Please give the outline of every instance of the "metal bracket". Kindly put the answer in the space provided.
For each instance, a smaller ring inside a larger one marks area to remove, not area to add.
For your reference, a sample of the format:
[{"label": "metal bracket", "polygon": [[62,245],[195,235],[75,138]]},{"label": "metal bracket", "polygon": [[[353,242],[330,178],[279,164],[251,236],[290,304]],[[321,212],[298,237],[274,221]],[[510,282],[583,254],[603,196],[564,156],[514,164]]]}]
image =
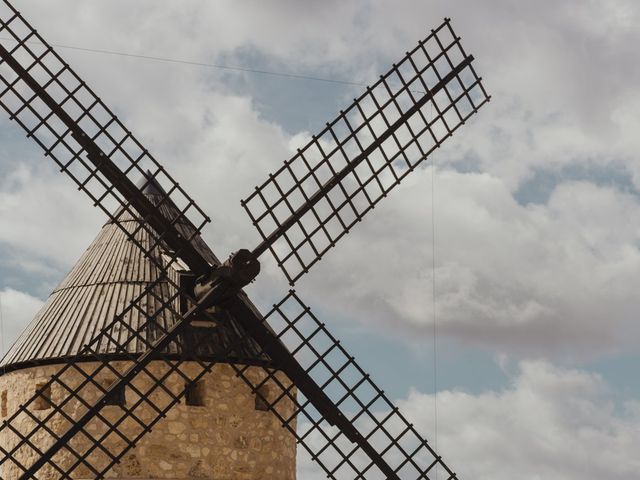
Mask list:
[{"label": "metal bracket", "polygon": [[[221,265],[213,267],[208,273],[197,278],[193,290],[195,298],[200,302],[213,288],[223,288],[222,298],[232,295],[249,283],[260,273],[260,264],[256,256],[246,249],[241,249],[234,253]],[[206,305],[207,311],[215,305]],[[224,290],[228,290],[228,294],[224,294]]]}]

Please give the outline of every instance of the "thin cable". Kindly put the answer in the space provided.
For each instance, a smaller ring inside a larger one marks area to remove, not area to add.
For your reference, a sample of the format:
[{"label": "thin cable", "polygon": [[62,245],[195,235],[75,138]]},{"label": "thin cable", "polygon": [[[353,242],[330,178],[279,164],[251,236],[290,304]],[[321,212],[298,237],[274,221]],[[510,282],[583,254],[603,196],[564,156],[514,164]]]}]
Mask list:
[{"label": "thin cable", "polygon": [[[435,182],[436,168],[435,161],[432,159],[432,170],[431,181],[432,185],[431,196],[432,243],[432,289],[433,341],[433,372],[434,394],[434,445],[437,452],[438,450],[438,407],[437,398],[438,388],[437,349],[437,327],[436,304],[436,247],[435,224]],[[435,480],[438,480],[438,465],[436,465],[435,474]],[[433,104],[431,104],[431,115],[433,115]]]},{"label": "thin cable", "polygon": [[[52,47],[108,55],[118,56],[141,59],[162,62],[196,66],[217,69],[236,71],[259,74],[288,78],[315,81],[329,83],[352,86],[368,86],[363,83],[298,74],[257,69],[235,66],[193,61],[172,58],[138,54],[108,50],[57,44],[51,44]],[[43,45],[43,42],[32,41],[28,41],[27,44],[32,44]],[[0,37],[0,40],[11,41],[17,41],[11,38]]]}]

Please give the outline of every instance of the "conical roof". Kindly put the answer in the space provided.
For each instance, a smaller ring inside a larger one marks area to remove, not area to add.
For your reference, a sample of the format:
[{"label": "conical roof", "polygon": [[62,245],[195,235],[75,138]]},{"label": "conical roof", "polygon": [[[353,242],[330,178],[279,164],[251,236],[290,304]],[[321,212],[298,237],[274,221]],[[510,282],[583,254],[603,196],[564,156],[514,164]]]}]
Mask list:
[{"label": "conical roof", "polygon": [[[131,241],[117,224],[110,220],[102,228],[98,235],[64,279],[52,293],[42,308],[0,362],[0,373],[36,365],[86,360],[81,351],[116,315],[160,276],[160,269]],[[230,342],[243,333],[236,320],[222,313],[218,314],[227,316],[225,324],[212,328],[194,329],[194,334],[205,340],[206,348],[199,347],[198,354],[211,359],[252,364],[264,364],[268,363],[258,347],[250,342],[243,342],[244,347],[231,358],[222,353]],[[141,354],[146,350],[146,341],[153,341],[159,334],[157,328],[144,328],[144,338],[131,338],[131,329],[120,327],[109,332],[119,345],[127,345],[128,353]],[[174,218],[178,208],[169,202],[160,185],[151,180],[143,182],[145,195],[169,218]],[[193,239],[194,246],[212,266],[220,262],[199,235]],[[163,299],[173,298],[176,288],[165,280],[155,285],[153,293]],[[125,212],[119,218],[119,224],[131,233],[139,226],[140,220]],[[134,331],[148,319],[136,309],[132,309],[126,320]],[[122,353],[116,353],[117,344],[106,342],[98,347],[100,353],[111,355],[116,359],[125,357]],[[166,311],[157,317],[156,322],[161,328],[169,328],[176,320],[173,315]],[[152,295],[147,295],[147,301],[140,304],[150,312],[157,311],[162,303]],[[181,348],[173,342],[162,354],[166,357],[180,356]],[[150,246],[152,242],[144,228],[135,236],[143,245]],[[156,260],[163,261],[167,251],[158,246],[153,252]],[[180,272],[169,268],[171,281],[177,282]],[[178,227],[186,233],[194,228],[184,223]],[[254,309],[245,294],[241,294],[242,299]]]}]

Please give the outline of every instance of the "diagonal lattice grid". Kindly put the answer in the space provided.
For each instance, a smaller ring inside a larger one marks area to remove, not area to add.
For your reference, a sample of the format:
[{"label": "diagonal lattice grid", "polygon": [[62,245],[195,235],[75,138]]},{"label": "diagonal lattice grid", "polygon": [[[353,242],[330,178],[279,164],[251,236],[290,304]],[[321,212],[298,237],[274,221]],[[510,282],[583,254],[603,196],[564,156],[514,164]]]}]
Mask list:
[{"label": "diagonal lattice grid", "polygon": [[[0,5],[0,50],[7,55],[0,60],[0,106],[43,148],[46,156],[50,157],[96,205],[115,221],[114,212],[122,213],[123,209],[136,216],[139,212],[131,208],[129,201],[104,174],[95,156],[109,159],[121,176],[133,184],[146,180],[161,185],[163,197],[156,208],[171,203],[174,207],[166,230],[172,230],[176,224],[189,241],[196,237],[209,219],[195,202],[138,141],[116,116],[8,2],[1,0]],[[155,225],[154,237],[162,239],[168,232]],[[93,158],[87,150],[87,144],[93,146]]]},{"label": "diagonal lattice grid", "polygon": [[[64,473],[58,463],[59,453],[47,458],[46,447],[62,440],[49,426],[56,423],[73,428],[79,416],[96,411],[95,401],[105,393],[96,379],[106,373],[113,376],[113,382],[122,383],[124,377],[111,367],[105,354],[116,355],[140,367],[132,352],[134,341],[150,349],[155,339],[167,334],[166,326],[179,322],[182,317],[174,306],[182,291],[176,276],[180,256],[198,241],[200,231],[208,219],[194,202],[139,143],[115,116],[9,3],[2,1],[0,5],[0,48],[7,54],[0,62],[0,104],[9,114],[44,150],[56,163],[124,233],[129,241],[143,251],[152,266],[153,280],[141,291],[130,305],[120,305],[113,320],[83,349],[83,355],[97,365],[84,372],[84,381],[75,386],[69,379],[81,372],[72,364],[65,365],[52,379],[43,383],[34,396],[0,425],[0,431],[12,438],[11,447],[2,446],[0,464],[14,463],[23,473],[34,466],[20,463],[19,458],[45,459],[42,463],[65,478],[78,468],[95,475],[120,458],[118,448],[106,449],[101,446],[111,438],[118,438],[126,452],[135,443],[137,435],[127,440],[117,427],[124,422],[136,422],[142,435],[154,421],[140,422],[135,409],[153,405],[148,400],[163,382],[155,382],[155,388],[139,394],[142,400],[122,415],[122,420],[108,423],[98,413],[72,435],[64,448],[79,460]],[[155,199],[142,214],[103,172],[87,147],[91,147],[131,183],[142,182],[140,191],[153,184]],[[158,417],[175,402],[175,398],[168,396],[153,404]],[[87,452],[73,451],[74,439],[84,437],[90,446]],[[127,320],[133,313],[144,319],[133,331]],[[177,231],[183,240],[183,244],[168,244],[169,237]],[[41,415],[37,406],[49,397],[48,414]],[[163,228],[151,227],[148,221],[153,217],[163,219]],[[96,438],[88,434],[86,428],[105,432]],[[182,373],[168,364],[168,372],[174,376]],[[74,404],[74,416],[64,409]],[[134,217],[138,222],[124,221]],[[136,375],[148,375],[144,370]]]},{"label": "diagonal lattice grid", "polygon": [[[247,337],[239,335],[229,337],[217,357],[212,359],[208,349],[211,342],[221,341],[215,333],[193,327],[186,321],[164,330],[150,315],[149,321],[161,332],[157,341],[149,341],[146,331],[148,324],[130,332],[129,341],[119,341],[110,333],[121,328],[132,330],[123,312],[82,350],[82,362],[69,361],[39,386],[34,395],[17,409],[0,427],[0,434],[4,440],[0,448],[0,468],[7,476],[34,479],[105,478],[137,444],[147,434],[181,402],[190,390],[220,361],[226,362],[235,359],[246,364],[242,357],[253,342]],[[157,354],[149,356],[128,353],[130,342],[144,342]],[[172,306],[177,303],[178,297],[156,296],[147,291],[158,302],[165,302],[164,309],[178,315]],[[118,349],[108,354],[97,353],[103,341],[116,344]],[[178,355],[167,355],[161,351],[169,340],[178,346]],[[264,376],[254,370],[247,375],[255,382],[261,381]],[[214,320],[224,323],[229,318],[219,312]],[[63,446],[52,453],[48,450],[57,442]],[[193,319],[194,315],[187,313],[184,318]],[[280,376],[278,381],[286,383],[286,379]],[[212,318],[204,314],[198,318]]]},{"label": "diagonal lattice grid", "polygon": [[[136,303],[132,303],[93,339],[82,351],[83,363],[67,362],[1,425],[0,430],[7,444],[0,447],[0,465],[26,475],[29,471],[29,478],[46,478],[53,473],[58,478],[72,478],[71,475],[94,475],[99,479],[108,470],[179,401],[182,392],[173,392],[164,386],[170,376],[180,376],[185,382],[196,381],[208,369],[203,363],[199,371],[181,369],[181,361],[159,360],[152,369],[135,354],[129,353],[130,342],[144,342],[151,349],[157,342],[149,340],[146,330],[153,324],[154,331],[162,338],[171,332],[163,328],[155,315],[149,316],[149,322],[133,330],[126,319],[132,309],[139,308]],[[176,315],[175,305],[177,298],[158,293],[158,286],[151,286],[139,298],[158,308],[158,316],[169,311]],[[130,394],[129,403],[118,410],[105,413],[104,409],[126,385]],[[49,457],[45,454],[48,448],[56,442],[64,442],[63,448]],[[114,333],[122,328],[130,331],[126,341],[118,341]],[[107,354],[102,353],[105,342],[118,347]],[[113,362],[113,354],[118,355],[119,361]],[[62,458],[73,458],[71,462]]]},{"label": "diagonal lattice grid", "polygon": [[269,249],[292,285],[304,274],[385,196],[475,113],[489,98],[471,63],[472,57],[466,54],[448,19],[394,66],[327,126],[248,197],[242,203],[263,240],[256,253]]},{"label": "diagonal lattice grid", "polygon": [[[0,104],[97,205],[123,230],[134,244],[141,248],[159,269],[158,278],[113,320],[86,348],[84,354],[96,364],[87,372],[70,363],[39,388],[37,394],[0,427],[15,437],[11,445],[0,447],[4,462],[13,462],[19,458],[18,452],[27,449],[38,465],[17,465],[31,479],[44,467],[51,468],[60,479],[82,470],[100,479],[178,401],[182,392],[169,392],[164,385],[169,375],[179,375],[186,383],[194,381],[213,364],[199,360],[200,372],[183,373],[181,361],[166,361],[164,371],[150,372],[146,362],[128,352],[129,340],[122,340],[116,333],[130,330],[130,336],[124,338],[146,343],[149,352],[157,352],[165,341],[175,341],[189,319],[177,311],[175,303],[182,290],[170,273],[170,268],[197,237],[207,218],[180,187],[131,135],[118,120],[7,2],[0,3],[0,35],[10,34],[11,39],[0,41],[0,50],[6,53],[0,65]],[[313,344],[321,338],[338,345],[315,318],[306,313],[292,317],[283,315],[284,302],[276,309],[293,327],[280,330],[281,341],[290,343],[295,357],[348,415],[369,443],[378,445],[385,461],[404,479],[406,469],[413,469],[406,478],[423,478],[440,461],[419,436],[411,439],[419,445],[414,451],[406,450],[404,460],[395,461],[391,452],[397,452],[407,431],[412,432],[414,428],[404,425],[382,393],[358,367],[362,378],[354,384],[339,379],[356,363],[329,359],[329,351],[339,351],[350,359],[344,350],[334,347],[324,352]],[[266,369],[267,378],[278,387],[275,400],[265,396],[268,406],[305,447],[331,478],[375,478],[382,473],[342,430],[331,426],[315,406],[315,401],[301,394],[294,412],[279,407],[298,397],[291,383],[279,378],[275,370]],[[100,166],[105,163],[116,166],[117,171],[131,183],[141,178],[158,183],[166,189],[159,203],[141,210],[107,178]],[[101,413],[106,402],[116,397],[123,386],[131,387],[138,399],[114,419]],[[59,465],[57,453],[47,456],[46,445],[59,442],[76,460],[70,465]],[[122,371],[114,367],[104,354],[105,344],[109,351],[123,355],[130,365]],[[127,322],[127,314],[136,309],[149,320],[133,332]],[[244,367],[236,365],[238,373],[258,395],[265,381],[251,378]],[[141,220],[133,232],[125,229],[118,221],[124,212]],[[36,428],[25,431],[17,427],[19,414],[30,418]],[[118,427],[125,422],[134,422],[140,435],[128,436]],[[304,334],[303,319],[314,321],[322,334]],[[175,328],[157,327],[159,315],[173,316]],[[72,401],[79,405],[82,422],[64,410]],[[62,437],[49,427],[54,420],[70,427]],[[47,399],[49,414],[34,414],[34,405]],[[164,280],[174,289],[168,299],[157,292]],[[228,355],[249,339],[241,336],[229,345]],[[143,407],[156,413],[145,420],[134,410]],[[82,381],[76,384],[65,377],[68,372],[81,373]],[[401,112],[399,96],[390,95],[389,104]],[[158,339],[151,341],[149,336],[140,338],[144,329],[153,329]],[[392,110],[378,117],[388,125],[394,119]],[[147,220],[162,217],[161,228],[149,226]],[[295,345],[286,332],[296,332],[302,344]],[[187,243],[174,243],[176,230]],[[141,378],[148,388],[136,387],[135,378]],[[146,305],[158,302],[153,314],[149,314]],[[397,435],[391,434],[396,423],[404,429]],[[373,393],[370,399],[361,385],[368,385]],[[110,376],[109,387],[102,383],[102,375]],[[317,354],[317,360],[308,365],[304,360]],[[373,116],[367,125],[375,136]],[[402,87],[410,97],[418,90]],[[388,438],[389,443],[379,443],[378,434]],[[349,405],[361,405],[352,416]],[[164,249],[169,255],[157,256],[157,249]],[[201,266],[208,264],[201,258],[195,258]],[[299,415],[303,430],[295,426]],[[417,461],[433,456],[431,463]],[[147,243],[140,241],[141,236],[151,240]],[[383,88],[392,88],[390,79]],[[391,413],[379,415],[389,407]],[[398,142],[395,130],[391,138]],[[306,177],[318,182],[316,176]]]},{"label": "diagonal lattice grid", "polygon": [[[85,352],[92,363],[66,365],[2,426],[10,429],[15,442],[0,449],[7,462],[25,471],[33,466],[21,463],[21,458],[44,455],[43,434],[52,442],[63,437],[47,426],[55,422],[77,423],[79,414],[98,409],[89,421],[78,428],[65,444],[64,450],[49,458],[30,478],[41,479],[40,472],[63,479],[79,474],[90,474],[102,479],[169,410],[180,402],[186,391],[167,388],[172,376],[189,385],[197,383],[213,366],[216,361],[200,360],[187,366],[183,360],[163,360],[152,369],[133,356],[127,361],[116,362],[93,353],[89,344]],[[398,479],[430,479],[436,466],[445,472],[448,479],[457,478],[378,387],[294,292],[290,293],[264,318],[276,335],[291,351],[293,356],[393,470]],[[330,424],[307,397],[280,371],[265,366],[260,376],[247,364],[231,364],[253,392],[292,434],[307,453],[323,470],[328,477],[335,480],[388,478],[368,456],[339,428]],[[138,372],[124,384],[130,393],[129,402],[121,411],[103,411],[109,398],[117,394],[108,387],[125,378],[129,370],[119,365],[125,363]],[[232,357],[250,339],[240,336],[229,343],[224,356]],[[40,416],[34,407],[46,390],[55,394],[48,396],[48,415]],[[14,420],[29,416],[36,428],[26,432],[15,426],[25,424]],[[198,342],[188,359],[198,358]],[[74,414],[66,412],[67,405],[74,405]],[[62,460],[63,453],[75,461]]]},{"label": "diagonal lattice grid", "polygon": [[[233,365],[238,375],[259,395],[263,395],[270,409],[294,436],[310,458],[318,463],[329,479],[340,480],[364,479],[369,480],[392,478],[411,480],[434,478],[436,469],[440,472],[438,478],[446,480],[457,479],[456,474],[451,470],[356,361],[302,301],[296,292],[292,291],[266,315],[264,320],[316,384],[324,391],[332,402],[375,450],[394,473],[395,477],[390,477],[381,471],[378,465],[337,426],[331,424],[304,394],[292,383],[283,381],[277,370],[266,368],[267,376],[258,384],[247,374],[249,366]],[[263,387],[268,384],[270,388],[264,393]],[[293,402],[295,409],[289,408]]]}]

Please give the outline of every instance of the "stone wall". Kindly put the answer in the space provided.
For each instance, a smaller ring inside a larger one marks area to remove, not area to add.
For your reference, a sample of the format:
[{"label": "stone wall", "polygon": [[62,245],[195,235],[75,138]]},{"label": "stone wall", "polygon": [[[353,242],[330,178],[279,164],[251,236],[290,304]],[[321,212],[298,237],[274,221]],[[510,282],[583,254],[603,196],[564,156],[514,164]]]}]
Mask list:
[{"label": "stone wall", "polygon": [[[108,474],[107,478],[157,480],[259,480],[295,480],[296,443],[293,437],[271,412],[262,410],[248,386],[235,373],[229,365],[217,364],[211,373],[207,373],[194,393],[201,406],[186,405],[184,399],[170,411]],[[60,366],[47,366],[20,370],[0,376],[0,423],[33,395],[37,386],[47,381]],[[83,379],[81,372],[95,370],[95,364],[77,364],[81,369],[65,376],[65,383],[79,386]],[[21,472],[10,460],[1,467],[0,476],[3,480],[16,480]],[[66,431],[70,424],[62,415],[56,415],[46,424],[57,433]],[[171,374],[163,384],[174,393],[184,390],[184,378]],[[114,422],[121,418],[122,409],[117,405],[104,407],[101,412],[107,421]],[[120,452],[124,442],[112,433],[101,444],[112,452]],[[31,464],[38,455],[26,447],[15,454],[14,458],[24,464]],[[64,412],[72,418],[77,418],[86,410],[75,400],[64,406]],[[24,433],[31,430],[34,422],[23,414],[11,423]],[[73,480],[82,480],[96,478],[89,469],[81,465],[70,475]],[[129,437],[139,432],[140,426],[128,419],[118,428]],[[54,468],[47,466],[38,473],[38,480],[51,480],[61,478]],[[0,444],[5,448],[15,445],[17,438],[5,428],[0,436]],[[76,459],[69,451],[62,451],[56,458],[56,464],[66,467]],[[104,423],[93,421],[86,429],[95,438],[105,433]],[[91,443],[77,436],[70,445],[78,452],[85,452]],[[52,402],[58,405],[66,395],[60,386],[54,384],[51,393]],[[53,411],[43,398],[35,415],[42,420]],[[106,456],[97,450],[88,457],[91,466],[105,464]],[[279,403],[278,411],[285,417],[293,413],[293,402],[285,400]],[[52,440],[42,431],[32,439],[36,446],[43,448]],[[133,389],[127,389],[125,396],[126,406],[134,405],[141,398]],[[150,407],[142,403],[135,413],[146,421],[153,417]],[[152,362],[148,370],[160,376],[166,370],[164,362]],[[265,377],[261,368],[250,368],[246,374],[254,381]],[[105,370],[97,376],[104,386],[113,380]],[[162,391],[158,390],[149,397],[160,406],[163,402]],[[281,391],[278,387],[266,385],[265,396],[270,397]],[[142,373],[133,385],[143,391],[146,379]],[[97,390],[90,394],[86,388],[82,396],[89,401],[97,399]],[[121,372],[127,365],[123,362],[113,362],[114,366]],[[186,370],[198,371],[195,364],[186,364]]]}]

